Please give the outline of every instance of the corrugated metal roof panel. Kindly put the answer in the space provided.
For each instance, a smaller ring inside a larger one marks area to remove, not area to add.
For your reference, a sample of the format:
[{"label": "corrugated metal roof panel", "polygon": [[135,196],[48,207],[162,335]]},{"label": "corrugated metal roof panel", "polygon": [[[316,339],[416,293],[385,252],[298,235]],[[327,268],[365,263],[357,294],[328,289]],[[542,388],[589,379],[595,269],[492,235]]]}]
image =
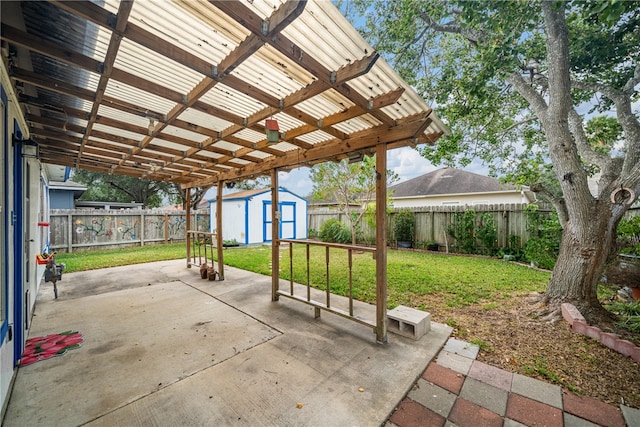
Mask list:
[{"label": "corrugated metal roof panel", "polygon": [[[283,30],[282,34],[289,38],[306,52],[312,55],[330,71],[334,71],[347,64],[364,57],[366,53],[374,51],[371,47],[357,32],[345,31],[345,27],[352,27],[330,2],[324,1],[308,2],[305,7],[304,13],[293,23]],[[317,38],[316,34],[324,34]]]},{"label": "corrugated metal roof panel", "polygon": [[311,83],[315,80],[312,75],[296,64],[287,59],[284,55],[272,47],[267,45],[262,47],[253,57],[249,58],[234,70],[232,74],[246,81],[251,83],[260,90],[278,99],[284,98],[288,95],[301,89]]},{"label": "corrugated metal roof panel", "polygon": [[227,128],[233,124],[228,121],[221,119],[200,111],[192,108],[187,108],[179,117],[179,119],[202,127],[216,131],[221,131]]},{"label": "corrugated metal roof panel", "polygon": [[163,114],[167,114],[175,104],[173,102],[121,82],[110,80],[105,91],[105,95],[120,99],[130,104],[138,106],[144,109]]},{"label": "corrugated metal roof panel", "polygon": [[146,128],[149,124],[149,120],[147,118],[136,115],[101,104],[98,110],[98,115],[119,121],[125,123]]},{"label": "corrugated metal roof panel", "polygon": [[156,137],[152,139],[151,144],[155,144],[164,147],[175,150],[179,150],[185,152],[191,148],[185,145],[176,143],[171,141],[168,141],[160,137]]},{"label": "corrugated metal roof panel", "polygon": [[214,147],[226,150],[235,151],[236,151],[242,148],[242,146],[226,141],[219,141],[211,145]]},{"label": "corrugated metal roof panel", "polygon": [[[186,95],[196,84],[202,80],[202,75],[145,47],[123,38],[114,66],[117,68],[135,75],[158,85],[172,89],[184,95]],[[149,64],[154,64],[154,66],[149,66]]]},{"label": "corrugated metal roof panel", "polygon": [[369,114],[367,114],[340,123],[333,126],[335,128],[341,131],[349,134],[378,126],[383,123],[377,119]]},{"label": "corrugated metal roof panel", "polygon": [[298,139],[313,145],[318,144],[335,139],[333,136],[321,130],[318,130],[298,137]]},{"label": "corrugated metal roof panel", "polygon": [[166,134],[172,135],[189,140],[196,142],[203,142],[208,138],[201,134],[180,128],[173,126],[167,126],[161,133]]},{"label": "corrugated metal roof panel", "polygon": [[254,143],[256,143],[266,139],[266,135],[263,133],[259,133],[253,130],[249,129],[243,129],[235,134],[234,136],[247,141]]},{"label": "corrugated metal roof panel", "polygon": [[220,83],[215,86],[206,94],[200,100],[208,104],[228,111],[242,118],[247,117],[267,106],[265,104],[250,97],[226,85]]},{"label": "corrugated metal roof panel", "polygon": [[97,131],[101,131],[106,133],[110,133],[117,136],[131,139],[139,141],[145,136],[138,133],[133,132],[122,129],[103,125],[97,123],[93,125],[93,129]]},{"label": "corrugated metal roof panel", "polygon": [[224,34],[218,31],[194,14],[188,12],[191,1],[185,2],[175,2],[163,0],[146,0],[136,2],[131,12],[130,19],[135,24],[164,39],[168,39],[174,44],[208,62],[217,63],[228,55],[235,42],[224,38]]},{"label": "corrugated metal roof panel", "polygon": [[355,104],[333,89],[331,89],[321,94],[313,97],[296,105],[298,109],[318,119],[320,119],[345,110],[355,105]]}]

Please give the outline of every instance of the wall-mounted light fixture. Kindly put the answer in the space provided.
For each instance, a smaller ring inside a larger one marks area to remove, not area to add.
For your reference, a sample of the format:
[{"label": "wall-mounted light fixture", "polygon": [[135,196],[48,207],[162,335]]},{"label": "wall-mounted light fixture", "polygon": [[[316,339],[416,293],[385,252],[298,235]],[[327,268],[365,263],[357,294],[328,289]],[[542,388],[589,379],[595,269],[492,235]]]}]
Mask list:
[{"label": "wall-mounted light fixture", "polygon": [[349,164],[355,163],[363,161],[364,155],[365,154],[361,151],[354,151],[356,152],[351,152],[347,155],[349,160],[348,161]]},{"label": "wall-mounted light fixture", "polygon": [[279,143],[279,126],[277,120],[273,119],[266,119],[265,122],[266,138],[268,143]]},{"label": "wall-mounted light fixture", "polygon": [[21,153],[22,157],[31,158],[39,158],[39,147],[36,141],[30,139],[27,140],[14,140],[14,143],[19,143],[20,145]]}]

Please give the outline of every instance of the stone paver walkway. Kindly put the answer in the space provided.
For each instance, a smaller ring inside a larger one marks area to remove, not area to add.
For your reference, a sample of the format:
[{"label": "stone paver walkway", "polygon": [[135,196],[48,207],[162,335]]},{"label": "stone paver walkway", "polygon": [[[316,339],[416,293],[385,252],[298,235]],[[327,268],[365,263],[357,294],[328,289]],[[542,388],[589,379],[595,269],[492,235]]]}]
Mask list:
[{"label": "stone paver walkway", "polygon": [[413,388],[402,401],[386,423],[386,427],[424,427],[435,426],[484,427],[553,426],[578,427],[603,426],[640,427],[640,410],[621,405],[617,407],[589,397],[580,397],[558,386],[500,369],[475,360],[480,349],[476,346],[451,337],[435,359],[430,363]]}]

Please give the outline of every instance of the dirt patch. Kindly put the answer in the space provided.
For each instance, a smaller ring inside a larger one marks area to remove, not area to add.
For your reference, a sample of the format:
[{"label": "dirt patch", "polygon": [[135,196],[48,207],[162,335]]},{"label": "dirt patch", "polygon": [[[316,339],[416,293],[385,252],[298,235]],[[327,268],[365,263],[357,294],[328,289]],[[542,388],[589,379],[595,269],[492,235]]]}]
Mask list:
[{"label": "dirt patch", "polygon": [[[552,322],[541,319],[537,314],[538,308],[526,294],[503,299],[498,302],[481,304],[463,308],[449,308],[441,301],[434,300],[433,296],[424,296],[424,300],[415,302],[415,306],[421,306],[432,314],[432,320],[454,327],[454,335],[460,339],[480,345],[481,349],[477,360],[503,369],[559,385],[579,395],[589,396],[614,405],[624,404],[631,407],[640,408],[640,363],[609,349],[593,339],[572,332],[568,324],[563,320]],[[612,323],[602,329],[608,329],[640,345],[640,335],[617,329]]]}]

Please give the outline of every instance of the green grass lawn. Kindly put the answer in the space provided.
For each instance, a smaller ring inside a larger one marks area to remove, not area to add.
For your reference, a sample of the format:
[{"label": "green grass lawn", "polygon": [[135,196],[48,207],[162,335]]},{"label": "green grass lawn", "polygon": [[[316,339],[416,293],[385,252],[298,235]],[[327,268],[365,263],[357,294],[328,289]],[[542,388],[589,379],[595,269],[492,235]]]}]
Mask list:
[{"label": "green grass lawn", "polygon": [[[548,282],[550,273],[529,268],[525,266],[496,259],[393,250],[388,250],[388,306],[393,307],[400,304],[421,308],[425,297],[432,296],[450,307],[459,307],[474,304],[498,304],[501,300],[535,291],[544,291]],[[163,260],[186,258],[186,249],[184,243],[156,245],[113,250],[105,250],[56,255],[58,262],[66,262],[68,272]],[[271,248],[267,246],[245,248],[229,248],[224,250],[224,260],[227,265],[267,275],[271,273]],[[375,303],[375,263],[371,253],[353,254],[353,292],[356,299],[370,303]],[[329,273],[332,293],[342,295],[348,293],[348,264],[346,250],[331,249]],[[310,277],[312,286],[325,290],[326,284],[325,247],[311,247],[310,258]],[[294,245],[294,263],[293,274],[295,283],[307,284],[305,245]],[[289,250],[285,247],[281,249],[280,270],[282,279],[289,280]]]}]

